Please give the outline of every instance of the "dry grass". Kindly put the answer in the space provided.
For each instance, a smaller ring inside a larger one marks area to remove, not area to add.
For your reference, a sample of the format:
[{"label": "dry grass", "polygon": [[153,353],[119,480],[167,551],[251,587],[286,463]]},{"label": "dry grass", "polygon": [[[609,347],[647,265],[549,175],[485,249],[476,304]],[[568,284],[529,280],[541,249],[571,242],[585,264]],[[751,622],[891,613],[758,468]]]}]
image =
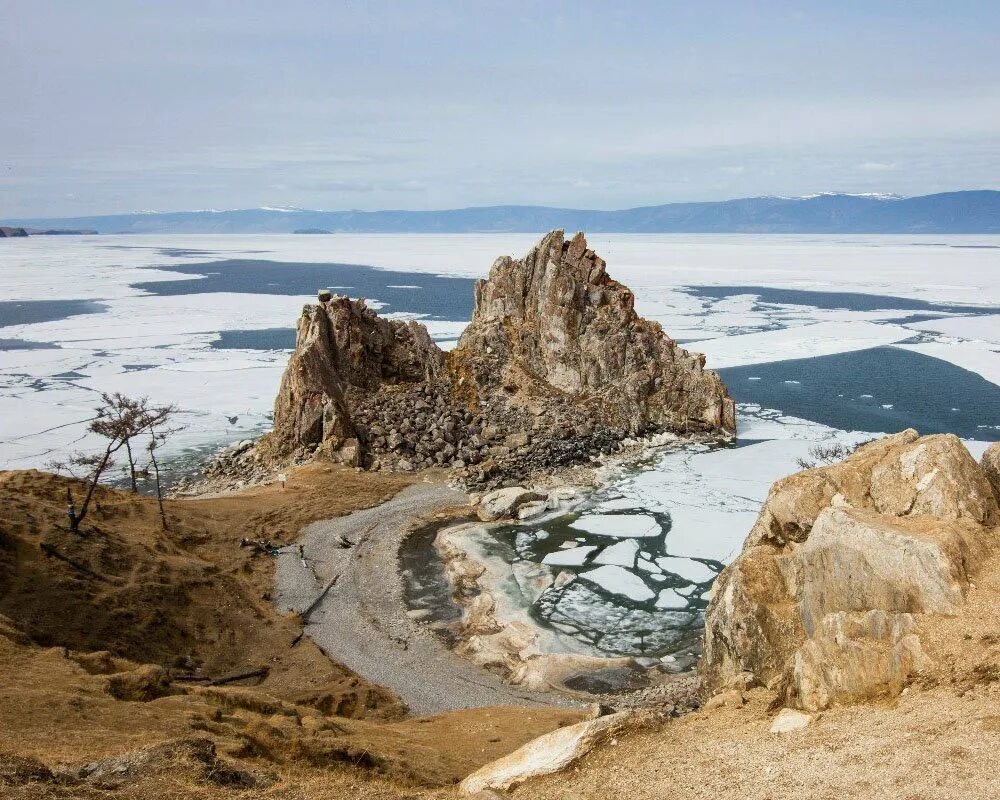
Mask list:
[{"label": "dry grass", "polygon": [[[169,501],[170,531],[162,532],[154,502],[122,492],[102,489],[79,537],[68,530],[63,513],[67,479],[34,471],[0,473],[0,753],[0,797],[8,798],[404,798],[435,791],[538,735],[578,719],[580,713],[558,709],[478,709],[426,719],[404,719],[404,709],[390,693],[326,658],[307,638],[291,647],[302,628],[297,617],[277,615],[269,602],[274,560],[238,545],[242,537],[292,542],[302,525],[379,503],[413,480],[313,464],[293,475],[288,490],[268,486],[222,497]],[[214,688],[174,679],[178,674],[227,675],[267,665],[267,679]]]}]

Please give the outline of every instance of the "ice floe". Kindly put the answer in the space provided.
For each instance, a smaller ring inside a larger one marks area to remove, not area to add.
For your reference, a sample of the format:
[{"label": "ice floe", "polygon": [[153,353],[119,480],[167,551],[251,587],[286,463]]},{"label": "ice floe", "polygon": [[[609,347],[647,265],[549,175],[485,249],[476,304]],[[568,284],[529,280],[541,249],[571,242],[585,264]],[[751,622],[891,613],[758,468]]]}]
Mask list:
[{"label": "ice floe", "polygon": [[598,564],[605,564],[616,565],[626,567],[634,567],[639,549],[638,544],[633,540],[626,540],[606,547],[594,558],[593,563]]},{"label": "ice floe", "polygon": [[572,523],[571,527],[593,535],[621,538],[642,538],[659,536],[661,532],[660,525],[654,517],[644,514],[629,514],[618,513],[605,515],[595,514],[585,514]]},{"label": "ice floe", "polygon": [[590,554],[598,548],[595,546],[579,546],[566,549],[559,550],[546,554],[541,563],[552,566],[578,566],[583,565]]},{"label": "ice floe", "polygon": [[637,575],[619,566],[606,565],[580,574],[580,578],[592,582],[608,592],[626,597],[633,601],[642,602],[652,598],[656,595]]}]

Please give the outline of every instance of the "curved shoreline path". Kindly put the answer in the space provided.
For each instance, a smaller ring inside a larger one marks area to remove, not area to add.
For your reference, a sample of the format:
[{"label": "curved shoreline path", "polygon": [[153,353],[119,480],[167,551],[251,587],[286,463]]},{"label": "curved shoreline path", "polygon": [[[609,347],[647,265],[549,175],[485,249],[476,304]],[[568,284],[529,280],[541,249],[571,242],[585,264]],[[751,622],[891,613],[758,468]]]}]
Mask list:
[{"label": "curved shoreline path", "polygon": [[[336,576],[336,582],[309,613],[304,632],[333,659],[396,693],[417,716],[464,708],[498,705],[576,705],[560,695],[523,691],[447,649],[434,633],[408,617],[399,565],[399,548],[411,530],[446,508],[467,503],[466,494],[437,483],[421,483],[408,487],[386,503],[339,518],[317,522],[305,527],[299,540],[305,555],[305,565],[296,546],[279,553],[276,569],[276,604],[279,610],[306,611]],[[347,548],[340,546],[341,536],[355,543]]]}]

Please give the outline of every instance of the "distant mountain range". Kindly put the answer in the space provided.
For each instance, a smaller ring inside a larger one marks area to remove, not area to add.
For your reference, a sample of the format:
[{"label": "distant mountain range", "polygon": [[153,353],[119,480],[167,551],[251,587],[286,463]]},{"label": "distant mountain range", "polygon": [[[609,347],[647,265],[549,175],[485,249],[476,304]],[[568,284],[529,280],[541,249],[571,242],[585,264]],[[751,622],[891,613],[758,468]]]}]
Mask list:
[{"label": "distant mountain range", "polygon": [[715,202],[677,203],[612,211],[568,209],[537,206],[497,206],[431,211],[322,211],[291,208],[267,208],[219,211],[141,212],[91,217],[21,219],[5,221],[6,225],[31,228],[83,229],[106,233],[309,233],[318,232],[399,233],[539,232],[557,228],[598,233],[903,233],[957,234],[1000,233],[1000,191],[979,190],[951,192],[906,198],[893,195],[827,193],[803,197],[757,197]]}]

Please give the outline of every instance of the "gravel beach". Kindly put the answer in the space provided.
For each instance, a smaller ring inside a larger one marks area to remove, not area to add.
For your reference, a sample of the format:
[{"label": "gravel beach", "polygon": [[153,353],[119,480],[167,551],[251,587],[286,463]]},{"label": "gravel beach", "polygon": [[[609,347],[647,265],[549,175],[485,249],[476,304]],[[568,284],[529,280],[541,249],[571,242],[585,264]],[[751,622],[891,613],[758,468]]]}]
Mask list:
[{"label": "gravel beach", "polygon": [[[408,487],[393,499],[378,506],[335,519],[314,523],[304,528],[300,540],[305,556],[305,565],[297,547],[289,547],[278,556],[275,600],[279,610],[306,611],[335,576],[338,580],[309,614],[305,628],[306,634],[333,659],[396,693],[417,716],[464,708],[500,705],[575,705],[563,696],[519,690],[447,649],[434,633],[407,616],[398,559],[399,547],[412,528],[446,508],[467,503],[467,495],[438,483],[428,482]],[[350,548],[341,546],[341,536],[355,543]]]}]

